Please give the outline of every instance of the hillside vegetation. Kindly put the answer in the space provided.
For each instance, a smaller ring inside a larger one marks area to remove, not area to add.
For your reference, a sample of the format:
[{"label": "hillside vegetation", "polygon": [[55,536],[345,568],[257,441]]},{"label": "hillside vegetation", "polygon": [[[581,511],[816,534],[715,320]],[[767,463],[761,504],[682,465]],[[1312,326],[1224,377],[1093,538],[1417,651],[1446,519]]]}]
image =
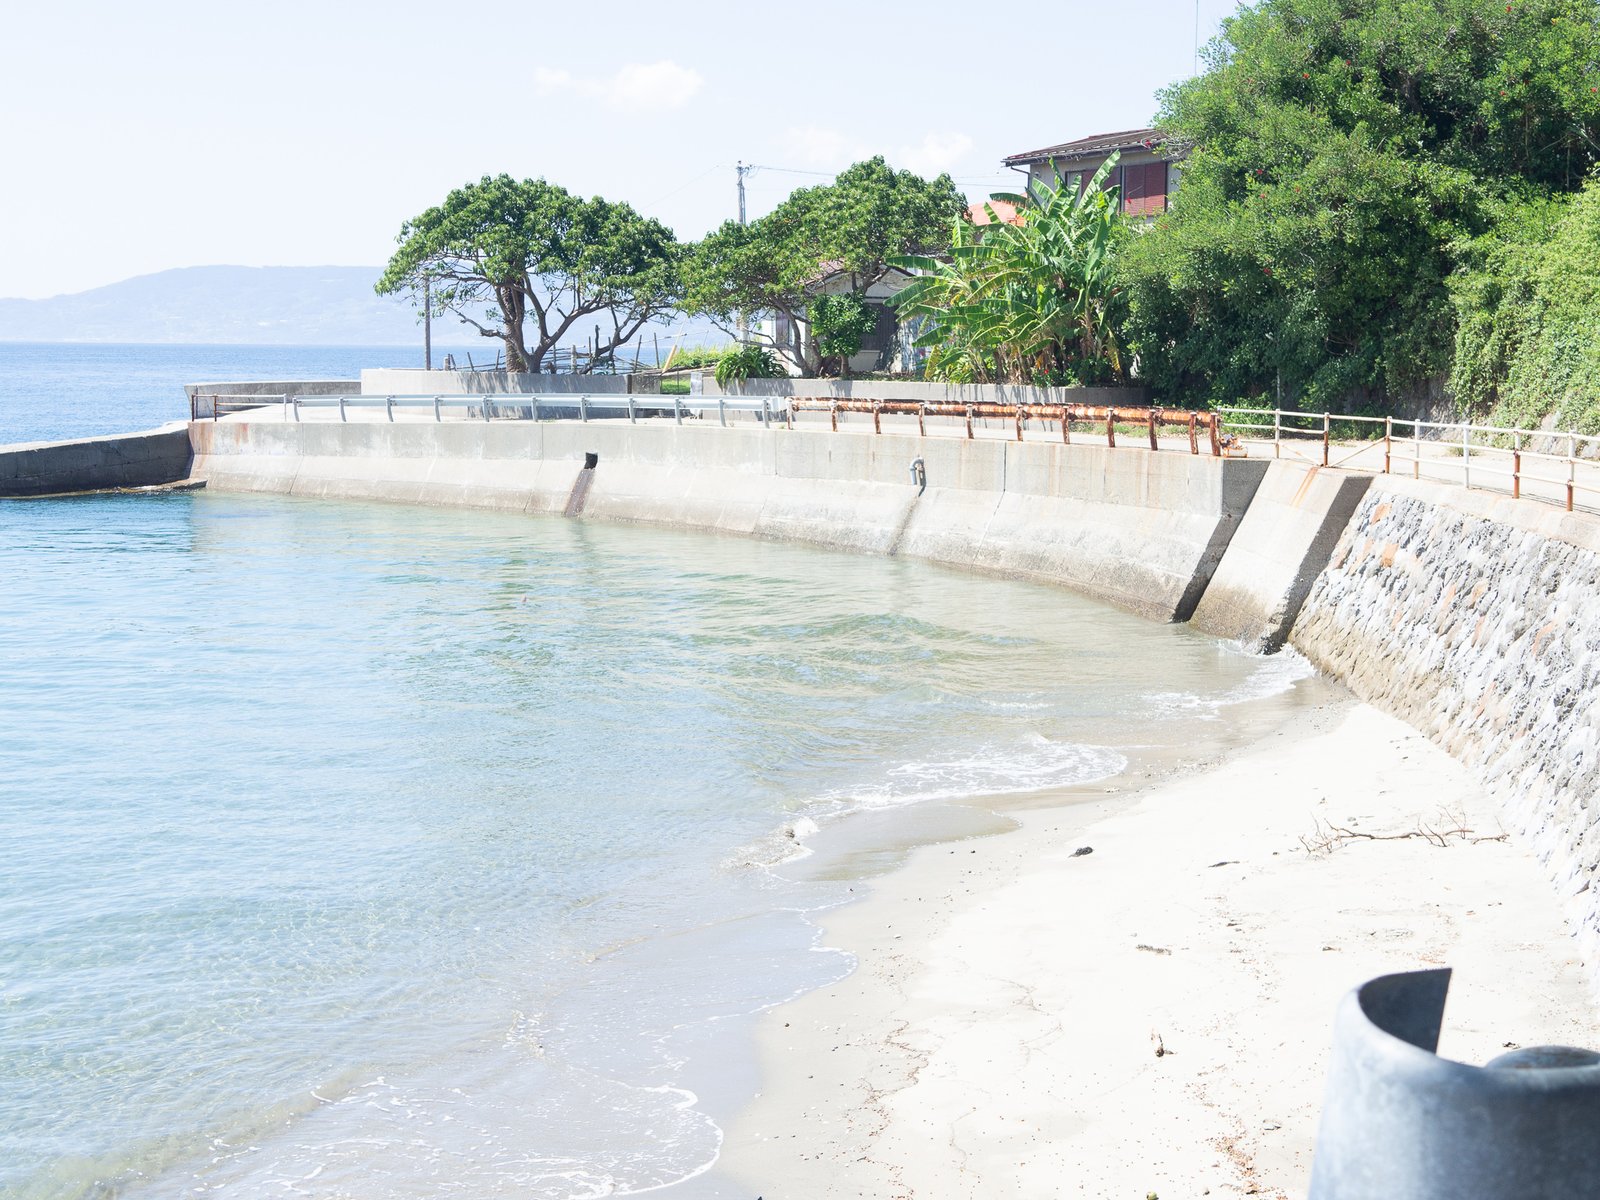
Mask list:
[{"label": "hillside vegetation", "polygon": [[1532,419],[1546,402],[1545,363],[1576,389],[1595,377],[1596,349],[1583,298],[1592,294],[1597,248],[1592,198],[1578,199],[1600,151],[1600,11],[1591,0],[1430,0],[1265,0],[1225,21],[1203,75],[1164,92],[1158,122],[1171,142],[1190,147],[1176,201],[1145,238],[1133,239],[1120,267],[1130,306],[1128,338],[1138,355],[1140,372],[1167,401],[1218,402],[1277,394],[1308,407],[1381,408],[1443,376],[1453,378],[1459,399],[1481,414],[1500,404]]}]

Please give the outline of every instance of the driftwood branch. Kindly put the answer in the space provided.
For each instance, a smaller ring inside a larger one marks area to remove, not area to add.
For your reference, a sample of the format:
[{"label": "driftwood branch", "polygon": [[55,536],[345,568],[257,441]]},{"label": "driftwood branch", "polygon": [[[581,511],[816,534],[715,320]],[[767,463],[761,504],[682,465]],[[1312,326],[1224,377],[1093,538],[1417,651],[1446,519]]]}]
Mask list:
[{"label": "driftwood branch", "polygon": [[1454,841],[1469,844],[1507,841],[1509,836],[1503,831],[1495,835],[1482,835],[1467,825],[1464,812],[1441,809],[1433,821],[1418,820],[1414,828],[1402,832],[1374,833],[1337,825],[1318,818],[1311,834],[1300,836],[1299,841],[1308,854],[1329,854],[1356,841],[1392,841],[1420,839],[1440,848],[1446,848]]}]

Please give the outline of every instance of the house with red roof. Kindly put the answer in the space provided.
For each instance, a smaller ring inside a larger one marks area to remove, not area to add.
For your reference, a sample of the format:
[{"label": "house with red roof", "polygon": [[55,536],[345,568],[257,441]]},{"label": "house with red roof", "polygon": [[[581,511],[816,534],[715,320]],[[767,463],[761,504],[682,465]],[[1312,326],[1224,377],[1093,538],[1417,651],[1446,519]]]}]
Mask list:
[{"label": "house with red roof", "polygon": [[1025,172],[1030,180],[1056,185],[1063,179],[1082,189],[1114,152],[1120,156],[1109,183],[1119,187],[1124,212],[1131,215],[1152,217],[1166,210],[1169,200],[1178,188],[1181,155],[1164,143],[1159,129],[1143,128],[1095,135],[1052,146],[1010,155],[1002,161],[1006,167]]}]

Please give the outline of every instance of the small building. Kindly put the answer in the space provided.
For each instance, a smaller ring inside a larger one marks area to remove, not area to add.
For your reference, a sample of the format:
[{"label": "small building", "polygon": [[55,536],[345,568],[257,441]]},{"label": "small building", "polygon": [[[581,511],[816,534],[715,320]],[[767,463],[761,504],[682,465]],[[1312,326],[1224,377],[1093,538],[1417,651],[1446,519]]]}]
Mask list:
[{"label": "small building", "polygon": [[[863,338],[860,351],[849,360],[850,374],[909,369],[910,336],[888,301],[912,280],[911,274],[891,267],[885,275],[861,292],[861,297],[875,317],[875,328]],[[809,334],[808,327],[790,320],[786,314],[769,314],[758,326],[762,338],[783,351],[779,359],[791,374],[802,373],[795,359],[803,358],[802,349]],[[812,295],[849,293],[855,281],[849,272],[831,269],[806,289]]]},{"label": "small building", "polygon": [[1167,209],[1170,197],[1177,192],[1180,172],[1179,155],[1163,144],[1159,129],[1146,128],[1100,134],[1053,146],[1007,156],[1002,162],[1006,167],[1026,172],[1030,183],[1038,181],[1054,185],[1065,178],[1081,190],[1114,152],[1120,156],[1109,183],[1119,188],[1125,214],[1151,217]]}]

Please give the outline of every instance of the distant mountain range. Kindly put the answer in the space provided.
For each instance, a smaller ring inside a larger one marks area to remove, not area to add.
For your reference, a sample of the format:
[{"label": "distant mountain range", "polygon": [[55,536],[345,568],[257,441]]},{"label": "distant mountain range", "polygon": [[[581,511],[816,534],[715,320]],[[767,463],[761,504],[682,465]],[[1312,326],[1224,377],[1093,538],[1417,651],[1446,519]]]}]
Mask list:
[{"label": "distant mountain range", "polygon": [[[410,299],[377,296],[372,290],[382,268],[357,266],[275,267],[204,266],[166,270],[79,293],[43,299],[0,299],[0,341],[53,342],[184,343],[190,344],[340,346],[419,345],[423,332]],[[728,336],[706,322],[678,320],[656,330],[664,352],[672,335],[688,344],[722,344]],[[435,346],[479,345],[478,333],[450,317],[434,321],[433,333]]]},{"label": "distant mountain range", "polygon": [[[381,267],[269,267],[207,266],[175,269],[134,278],[84,292],[38,300],[0,298],[0,341],[336,345],[414,344],[420,340],[418,321],[409,300],[377,296],[372,290]],[[464,341],[451,321],[451,329],[435,328],[448,341]]]}]

